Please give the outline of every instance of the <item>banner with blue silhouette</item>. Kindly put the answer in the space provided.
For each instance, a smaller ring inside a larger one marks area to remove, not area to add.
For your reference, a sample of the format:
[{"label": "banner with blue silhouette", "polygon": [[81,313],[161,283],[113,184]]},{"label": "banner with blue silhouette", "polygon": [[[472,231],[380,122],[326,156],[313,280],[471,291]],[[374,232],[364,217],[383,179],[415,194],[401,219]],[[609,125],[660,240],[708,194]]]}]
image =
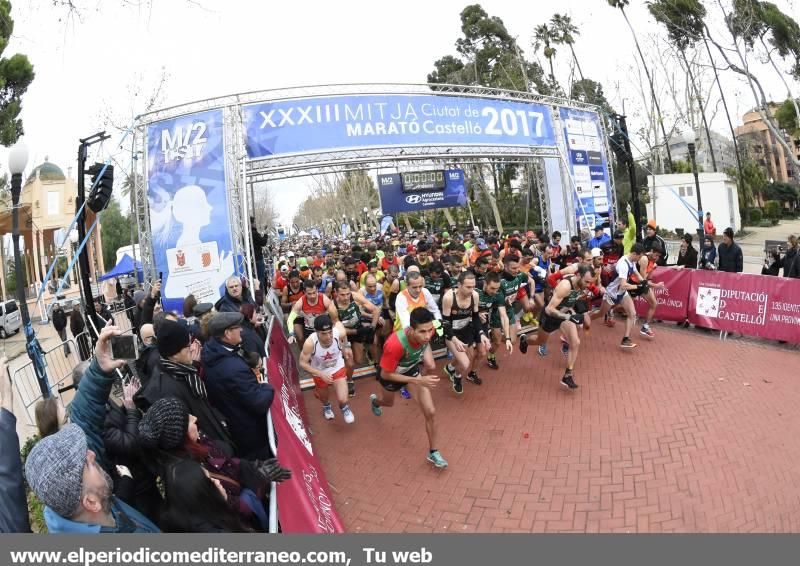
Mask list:
[{"label": "banner with blue silhouette", "polygon": [[226,279],[234,273],[234,266],[225,180],[223,121],[222,110],[212,110],[153,123],[147,127],[147,186],[154,259],[157,273],[163,273],[162,297],[164,310],[181,312],[184,298],[190,294],[194,295],[198,302],[216,302],[224,292]]},{"label": "banner with blue silhouette", "polygon": [[426,94],[413,95],[391,94],[364,94],[303,98],[259,103],[243,106],[247,156],[252,159],[288,154],[359,148],[416,145],[495,145],[556,147],[550,106],[531,102]]},{"label": "banner with blue silhouette", "polygon": [[444,171],[445,185],[443,191],[434,189],[423,191],[404,192],[400,173],[378,175],[377,179],[382,212],[386,214],[404,212],[412,212],[436,208],[442,208],[463,206],[467,205],[467,196],[464,171],[459,169],[449,169]]}]

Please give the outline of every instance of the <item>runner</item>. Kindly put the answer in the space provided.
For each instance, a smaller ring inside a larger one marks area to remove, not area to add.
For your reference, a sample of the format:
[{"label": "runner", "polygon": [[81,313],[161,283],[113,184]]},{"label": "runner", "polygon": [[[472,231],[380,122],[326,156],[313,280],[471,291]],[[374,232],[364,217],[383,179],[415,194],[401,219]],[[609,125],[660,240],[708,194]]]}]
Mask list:
[{"label": "runner", "polygon": [[315,395],[323,405],[323,415],[326,420],[334,420],[334,413],[329,398],[329,386],[333,386],[334,392],[345,423],[352,424],[355,419],[348,402],[347,370],[345,358],[351,354],[349,345],[346,338],[346,331],[340,323],[333,324],[329,315],[323,313],[314,319],[314,331],[304,343],[299,359],[299,366],[313,376],[315,387]]},{"label": "runner", "polygon": [[305,280],[303,284],[303,296],[293,304],[287,320],[287,327],[289,331],[289,343],[297,341],[302,346],[310,335],[315,332],[314,322],[315,318],[327,312],[331,305],[331,301],[324,295],[320,293],[314,280]]},{"label": "runner", "polygon": [[634,348],[638,345],[631,341],[630,335],[636,320],[635,306],[629,292],[634,291],[641,287],[636,266],[644,253],[644,246],[640,243],[634,243],[629,254],[618,261],[616,265],[617,278],[612,281],[607,287],[602,306],[596,317],[602,317],[613,308],[619,305],[625,310],[627,316],[625,334],[620,345],[623,348]]},{"label": "runner", "polygon": [[[530,277],[529,274],[520,272],[519,256],[510,254],[503,257],[503,264],[504,268],[501,278],[501,282],[500,291],[506,303],[506,308],[510,324],[514,329],[511,337],[513,341],[518,330],[513,305],[521,286],[532,281],[535,289],[535,284]],[[528,342],[525,333],[519,333],[520,350],[523,354],[527,352]]]},{"label": "runner", "polygon": [[[351,397],[355,395],[355,385],[353,379],[354,365],[362,366],[365,362],[364,349],[364,344],[370,345],[373,341],[375,328],[380,314],[380,310],[358,293],[353,293],[348,281],[337,281],[334,285],[334,300],[331,304],[328,311],[332,320],[341,322],[346,330],[348,341],[352,344],[353,356],[353,363],[348,368],[348,390]],[[362,312],[368,312],[371,316],[370,322],[366,324],[362,321]]]},{"label": "runner", "polygon": [[304,294],[301,277],[298,271],[294,270],[289,273],[287,285],[282,289],[281,304],[283,311],[289,313],[293,306]]},{"label": "runner", "polygon": [[423,307],[429,310],[437,320],[441,320],[441,314],[438,306],[428,290],[424,286],[426,281],[416,267],[412,266],[408,271],[406,275],[406,289],[400,292],[395,303],[396,316],[394,330],[398,330],[409,327],[410,321],[410,313],[415,309],[419,307]]},{"label": "runner", "polygon": [[486,274],[483,288],[479,290],[479,312],[484,331],[490,333],[492,342],[487,355],[487,365],[493,369],[500,369],[496,357],[496,352],[501,342],[504,342],[508,353],[513,353],[513,342],[510,332],[510,324],[504,297],[500,290],[500,277],[498,273],[491,272]]},{"label": "runner", "polygon": [[449,289],[451,284],[449,274],[446,274],[443,263],[438,261],[433,261],[429,266],[427,275],[425,278],[425,287],[432,297],[437,306],[441,308],[441,303],[442,297],[446,290]]},{"label": "runner", "polygon": [[[438,468],[445,468],[448,464],[437,448],[437,434],[435,420],[435,407],[430,390],[439,383],[439,377],[435,375],[435,367],[429,343],[434,334],[434,314],[426,308],[417,307],[409,315],[409,327],[397,331],[387,340],[380,364],[380,370],[376,377],[382,388],[379,393],[370,395],[372,411],[377,416],[382,416],[382,407],[393,407],[395,392],[405,385],[411,389],[424,416],[429,444],[428,461]],[[420,364],[424,367],[426,374],[422,375]],[[422,281],[417,280],[421,289]]]},{"label": "runner", "polygon": [[480,320],[479,309],[479,297],[475,289],[475,275],[470,272],[462,272],[458,277],[456,289],[448,291],[443,298],[442,311],[445,342],[448,349],[452,354],[455,365],[448,363],[445,367],[445,371],[450,379],[454,391],[459,395],[463,393],[462,376],[466,375],[468,380],[477,385],[481,385],[482,381],[474,369],[476,345],[482,357],[491,345],[490,341]]},{"label": "runner", "polygon": [[[372,343],[369,345],[370,353],[374,365],[377,365],[379,360],[378,349],[381,336],[384,336],[384,328],[391,328],[388,316],[384,317],[383,309],[385,301],[384,294],[382,286],[379,287],[376,277],[369,272],[365,280],[365,286],[359,292],[362,296],[375,306],[379,311],[379,316]],[[369,315],[362,314],[362,322],[369,322],[369,320],[365,320]]]},{"label": "runner", "polygon": [[541,315],[539,328],[536,343],[540,348],[540,354],[550,335],[559,328],[566,337],[569,345],[566,370],[561,380],[561,384],[570,389],[575,389],[579,386],[574,382],[573,369],[577,358],[580,341],[578,334],[578,328],[583,326],[585,315],[577,313],[574,308],[578,299],[583,291],[595,280],[595,274],[590,265],[580,264],[573,275],[569,275],[557,283],[553,292],[553,296]]},{"label": "runner", "polygon": [[650,281],[652,274],[661,258],[663,251],[659,243],[655,243],[650,251],[643,255],[639,260],[637,265],[638,269],[638,274],[641,276],[639,288],[628,293],[633,297],[642,296],[648,304],[648,310],[645,323],[641,326],[640,333],[641,335],[651,339],[655,336],[650,327],[657,308],[657,301],[651,288],[662,288],[666,285],[662,282],[656,283]]}]

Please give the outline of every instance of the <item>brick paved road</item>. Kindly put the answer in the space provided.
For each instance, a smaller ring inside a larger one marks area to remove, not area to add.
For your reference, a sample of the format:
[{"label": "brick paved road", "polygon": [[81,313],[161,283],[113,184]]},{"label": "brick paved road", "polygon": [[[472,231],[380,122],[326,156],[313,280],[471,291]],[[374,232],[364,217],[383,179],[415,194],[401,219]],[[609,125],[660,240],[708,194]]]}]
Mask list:
[{"label": "brick paved road", "polygon": [[482,369],[483,387],[465,383],[465,394],[458,399],[443,379],[435,394],[442,452],[451,465],[446,471],[435,470],[425,460],[427,445],[423,421],[414,402],[400,399],[378,419],[368,409],[368,394],[378,388],[374,380],[360,381],[353,406],[357,421],[349,427],[339,417],[333,423],[323,422],[317,400],[306,394],[315,444],[336,497],[336,505],[349,532],[800,532],[800,357],[797,352],[733,341],[723,344],[712,336],[656,325],[657,340],[626,353],[617,350],[620,329],[596,328],[585,341],[575,372],[580,388],[572,394],[558,384],[564,362],[553,337],[550,356],[541,360],[532,348],[526,357],[500,358],[501,371]]}]

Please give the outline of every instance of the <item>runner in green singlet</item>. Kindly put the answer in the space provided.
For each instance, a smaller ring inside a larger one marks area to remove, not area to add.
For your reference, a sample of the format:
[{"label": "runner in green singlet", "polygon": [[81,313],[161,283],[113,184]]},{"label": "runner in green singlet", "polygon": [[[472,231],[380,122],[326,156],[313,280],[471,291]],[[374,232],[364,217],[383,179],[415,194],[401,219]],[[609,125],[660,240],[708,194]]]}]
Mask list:
[{"label": "runner in green singlet", "polygon": [[[417,401],[424,416],[429,443],[428,461],[438,468],[445,468],[448,464],[437,448],[437,438],[435,422],[435,407],[430,390],[438,384],[439,379],[435,373],[435,366],[425,361],[425,355],[435,331],[433,324],[434,316],[427,308],[419,307],[410,312],[410,326],[397,331],[389,337],[385,344],[378,373],[376,377],[382,388],[379,395],[374,394],[370,396],[372,411],[377,416],[381,416],[383,407],[393,407],[395,393],[405,386],[412,390],[413,396]],[[424,367],[426,374],[422,375],[420,364]]]},{"label": "runner in green singlet", "polygon": [[[513,309],[513,305],[520,287],[529,283],[535,289],[535,281],[531,278],[529,274],[520,271],[520,257],[514,254],[506,254],[503,259],[504,270],[501,274],[500,288],[500,292],[504,297],[508,316],[512,334],[512,343],[516,338],[518,327]],[[528,342],[528,337],[523,333],[519,333],[519,344],[520,350],[523,354],[527,352]]]},{"label": "runner in green singlet", "polygon": [[504,296],[500,291],[500,274],[493,272],[487,272],[484,277],[482,288],[478,289],[479,301],[479,314],[486,333],[490,336],[492,343],[487,354],[487,365],[493,369],[499,369],[496,357],[496,351],[503,341],[509,355],[513,350],[513,341],[510,334],[510,324]]}]

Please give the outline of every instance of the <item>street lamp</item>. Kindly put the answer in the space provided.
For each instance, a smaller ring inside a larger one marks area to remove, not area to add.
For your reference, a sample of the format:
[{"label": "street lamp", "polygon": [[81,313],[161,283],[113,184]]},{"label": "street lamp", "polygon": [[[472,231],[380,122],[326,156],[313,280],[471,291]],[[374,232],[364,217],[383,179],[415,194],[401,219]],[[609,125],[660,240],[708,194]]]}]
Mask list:
[{"label": "street lamp", "polygon": [[16,293],[26,339],[26,348],[28,355],[32,362],[43,397],[48,399],[51,395],[45,369],[43,353],[32,327],[25,295],[26,279],[20,255],[19,240],[19,203],[22,185],[22,175],[28,162],[28,147],[22,142],[18,141],[11,149],[9,155],[8,166],[11,173],[12,213],[12,241],[16,275]]},{"label": "street lamp", "polygon": [[697,202],[698,228],[697,230],[698,240],[698,244],[702,252],[702,244],[704,236],[703,219],[703,214],[701,194],[698,171],[696,161],[696,149],[694,135],[687,132],[684,136],[684,140],[686,141],[693,174],[695,183]]},{"label": "street lamp", "polygon": [[362,210],[363,214],[364,222],[364,228],[365,232],[367,230],[368,222],[368,209],[365,205]]}]

